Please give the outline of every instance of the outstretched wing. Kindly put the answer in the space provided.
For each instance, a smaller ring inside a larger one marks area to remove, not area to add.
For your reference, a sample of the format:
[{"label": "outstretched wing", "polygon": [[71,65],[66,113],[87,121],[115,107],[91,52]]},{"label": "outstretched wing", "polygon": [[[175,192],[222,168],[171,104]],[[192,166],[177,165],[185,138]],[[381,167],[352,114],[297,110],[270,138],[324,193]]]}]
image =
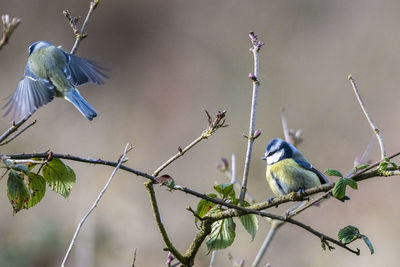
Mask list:
[{"label": "outstretched wing", "polygon": [[104,80],[110,78],[102,72],[107,70],[96,63],[92,61],[64,52],[67,58],[67,62],[70,70],[66,70],[71,77],[71,81],[73,85],[78,86],[87,83],[104,84]]},{"label": "outstretched wing", "polygon": [[330,182],[329,181],[325,176],[324,174],[323,174],[312,166],[308,161],[301,159],[294,159],[297,164],[298,164],[302,167],[308,170],[313,172],[318,176],[321,183],[321,184],[325,184]]},{"label": "outstretched wing", "polygon": [[29,70],[29,66],[27,65],[24,75],[20,81],[14,93],[10,96],[8,101],[3,107],[3,109],[7,109],[4,116],[11,114],[11,119],[17,121],[18,121],[35,112],[39,107],[43,106],[54,99],[55,95],[54,87],[51,82],[45,79],[41,79],[34,74]]}]

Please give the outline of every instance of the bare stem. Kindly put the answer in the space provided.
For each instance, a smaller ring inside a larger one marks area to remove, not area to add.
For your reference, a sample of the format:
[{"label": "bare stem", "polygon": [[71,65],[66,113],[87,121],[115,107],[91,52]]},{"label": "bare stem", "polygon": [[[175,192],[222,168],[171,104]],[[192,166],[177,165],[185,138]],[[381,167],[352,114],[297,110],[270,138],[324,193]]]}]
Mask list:
[{"label": "bare stem", "polygon": [[2,20],[3,27],[2,28],[2,36],[0,40],[0,51],[4,45],[5,46],[8,42],[11,36],[14,31],[18,26],[21,22],[21,20],[17,18],[14,18],[10,19],[10,16],[7,14],[1,16]]},{"label": "bare stem", "polygon": [[154,177],[158,176],[158,174],[173,162],[182,156],[189,150],[204,139],[206,138],[202,135],[200,136],[183,149],[177,153],[169,159],[158,168],[157,169],[153,174]]},{"label": "bare stem", "polygon": [[271,226],[269,231],[263,243],[254,260],[252,264],[252,267],[258,267],[268,247],[276,233],[278,229],[282,226],[284,222],[276,220],[271,220]]},{"label": "bare stem", "polygon": [[75,33],[76,39],[72,49],[70,53],[73,54],[75,53],[81,41],[88,35],[84,33],[84,31],[85,29],[91,16],[92,16],[93,12],[97,6],[99,4],[100,0],[94,0],[90,2],[90,7],[83,24],[79,32]]},{"label": "bare stem", "polygon": [[257,36],[253,31],[249,35],[252,45],[251,52],[253,53],[254,67],[254,72],[249,75],[252,81],[253,85],[252,101],[251,105],[250,120],[247,149],[245,162],[242,182],[242,186],[240,196],[240,203],[243,204],[247,189],[247,184],[250,167],[251,157],[253,148],[255,127],[256,115],[256,107],[258,95],[258,90],[260,82],[258,78],[259,72],[259,52],[261,47],[264,43],[259,42]]},{"label": "bare stem", "polygon": [[360,94],[355,81],[351,74],[348,78],[353,88],[354,92],[361,107],[370,125],[370,126],[375,134],[377,139],[378,140],[381,152],[381,158],[382,160],[386,158],[386,152],[384,142],[379,130],[377,127],[369,114],[363,101]]},{"label": "bare stem", "polygon": [[0,143],[1,143],[7,139],[8,137],[19,129],[32,115],[31,113],[30,115],[29,115],[22,119],[18,122],[17,123],[13,122],[11,127],[3,133],[0,137]]},{"label": "bare stem", "polygon": [[285,110],[283,107],[281,110],[281,117],[282,125],[284,136],[286,141],[293,144],[294,145],[296,145],[291,142],[290,133],[289,135],[289,130],[286,118]]},{"label": "bare stem", "polygon": [[117,171],[125,160],[127,152],[133,147],[128,143],[125,148],[123,153],[117,165],[114,169],[110,177],[104,187],[91,207],[88,211],[83,217],[78,225],[73,237],[71,241],[68,249],[62,262],[61,267],[64,267],[70,253],[75,243],[77,237],[83,225],[89,216],[92,212],[97,206],[100,200],[110,185]]},{"label": "bare stem", "polygon": [[187,146],[184,149],[178,148],[178,153],[177,153],[160,166],[153,174],[154,177],[158,176],[161,171],[163,170],[173,162],[182,156],[189,150],[199,143],[201,141],[208,138],[209,137],[218,129],[224,127],[226,127],[225,122],[225,117],[226,111],[218,112],[217,113],[215,118],[213,121],[212,119],[208,112],[206,110],[206,112],[208,119],[208,127],[204,130],[200,136],[193,141]]},{"label": "bare stem", "polygon": [[11,138],[7,140],[2,143],[0,143],[0,146],[6,145],[7,144],[14,140],[16,138],[28,129],[34,125],[37,121],[35,119],[34,121],[30,123],[30,124],[25,127],[20,131],[13,136]]}]

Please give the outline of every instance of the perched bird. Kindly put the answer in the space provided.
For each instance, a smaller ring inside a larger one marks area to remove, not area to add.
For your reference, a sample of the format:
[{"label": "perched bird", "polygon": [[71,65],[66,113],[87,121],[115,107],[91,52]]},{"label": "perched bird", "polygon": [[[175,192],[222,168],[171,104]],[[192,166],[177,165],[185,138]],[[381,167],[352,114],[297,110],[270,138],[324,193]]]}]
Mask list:
[{"label": "perched bird", "polygon": [[54,97],[63,97],[74,105],[87,119],[91,120],[98,115],[93,107],[82,97],[76,87],[86,83],[104,84],[104,79],[108,78],[103,72],[105,69],[91,61],[74,55],[64,51],[48,42],[43,41],[39,41],[32,44],[29,48],[29,56],[27,64],[25,68],[24,74],[15,91],[3,108],[7,108],[4,116],[11,114],[13,120],[17,121],[24,118],[29,115],[33,114],[37,109],[45,105],[54,99]]},{"label": "perched bird", "polygon": [[278,138],[273,138],[267,146],[265,154],[262,159],[266,160],[267,167],[266,170],[266,176],[268,184],[275,195],[284,195],[293,192],[301,192],[306,189],[328,183],[330,182],[323,174],[312,166],[307,160],[294,146],[287,142]]}]

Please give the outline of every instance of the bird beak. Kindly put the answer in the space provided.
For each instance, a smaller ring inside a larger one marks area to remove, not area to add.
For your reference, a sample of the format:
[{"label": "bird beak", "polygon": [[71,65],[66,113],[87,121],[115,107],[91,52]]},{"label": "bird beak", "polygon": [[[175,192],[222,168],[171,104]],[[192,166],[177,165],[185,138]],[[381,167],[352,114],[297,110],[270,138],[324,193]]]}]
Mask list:
[{"label": "bird beak", "polygon": [[261,160],[266,160],[268,158],[264,155],[265,156],[261,157]]}]

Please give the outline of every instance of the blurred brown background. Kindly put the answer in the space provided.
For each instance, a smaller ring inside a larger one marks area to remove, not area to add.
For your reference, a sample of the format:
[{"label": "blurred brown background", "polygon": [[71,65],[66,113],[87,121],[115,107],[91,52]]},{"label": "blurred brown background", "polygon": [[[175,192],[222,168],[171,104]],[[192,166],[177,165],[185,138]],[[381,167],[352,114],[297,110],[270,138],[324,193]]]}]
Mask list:
[{"label": "blurred brown background", "polygon": [[[264,179],[265,163],[259,159],[269,139],[282,135],[279,109],[285,106],[290,128],[302,128],[305,140],[299,148],[318,169],[335,168],[345,173],[351,168],[355,156],[361,155],[373,135],[352,92],[346,75],[353,74],[372,116],[382,131],[389,154],[399,151],[398,131],[400,68],[400,1],[238,1],[234,0],[172,1],[155,0],[145,1],[103,0],[86,28],[90,36],[82,42],[77,54],[101,62],[112,70],[105,86],[85,85],[79,91],[97,109],[99,116],[90,123],[68,102],[58,99],[35,112],[36,125],[10,145],[3,147],[1,153],[41,152],[50,149],[54,152],[116,160],[128,141],[136,146],[130,154],[128,166],[150,173],[173,154],[199,135],[206,125],[204,109],[214,113],[218,110],[227,109],[229,127],[221,130],[165,170],[180,184],[202,192],[211,192],[214,182],[227,182],[215,167],[221,158],[237,154],[239,176],[242,172],[246,143],[241,134],[248,131],[251,85],[247,77],[253,65],[247,33],[254,30],[265,44],[260,55],[260,90],[256,125],[264,131],[255,144],[250,176],[249,190],[261,202],[272,195]],[[400,181],[397,177],[373,179],[359,184],[359,190],[347,192],[352,200],[344,205],[334,199],[301,214],[298,219],[332,236],[341,228],[349,224],[357,226],[370,237],[376,251],[372,257],[361,241],[351,246],[362,248],[361,256],[357,257],[340,248],[330,252],[322,251],[319,240],[302,229],[289,225],[282,226],[263,261],[274,266],[390,266],[397,264],[400,238],[399,213],[396,197]],[[13,216],[6,194],[6,179],[2,180],[0,193],[0,266],[56,266],[60,264],[78,222],[90,206],[112,171],[110,167],[96,166],[69,162],[77,174],[77,182],[68,201],[48,189],[45,198],[36,207]],[[137,247],[137,266],[164,266],[166,257],[143,184],[144,180],[119,170],[116,178],[92,216],[84,226],[68,266],[130,266]],[[47,40],[69,51],[75,39],[61,10],[69,9],[73,15],[85,15],[90,1],[1,0],[0,13],[22,18],[22,23],[0,54],[0,85],[3,97],[13,93],[26,63],[28,46],[38,40]],[[171,193],[156,187],[164,222],[173,241],[181,251],[185,250],[196,232],[192,215],[184,209],[188,206],[195,207],[198,199],[179,192]],[[270,226],[260,218],[260,228],[254,242],[237,222],[237,236],[233,246],[217,254],[216,266],[232,266],[229,253],[238,261],[243,258],[249,267]],[[197,256],[196,266],[208,266],[210,258],[204,246]],[[9,127],[8,119],[4,118],[0,122],[2,131]],[[370,158],[377,161],[379,154],[376,144]],[[270,211],[281,213],[284,207]]]}]

